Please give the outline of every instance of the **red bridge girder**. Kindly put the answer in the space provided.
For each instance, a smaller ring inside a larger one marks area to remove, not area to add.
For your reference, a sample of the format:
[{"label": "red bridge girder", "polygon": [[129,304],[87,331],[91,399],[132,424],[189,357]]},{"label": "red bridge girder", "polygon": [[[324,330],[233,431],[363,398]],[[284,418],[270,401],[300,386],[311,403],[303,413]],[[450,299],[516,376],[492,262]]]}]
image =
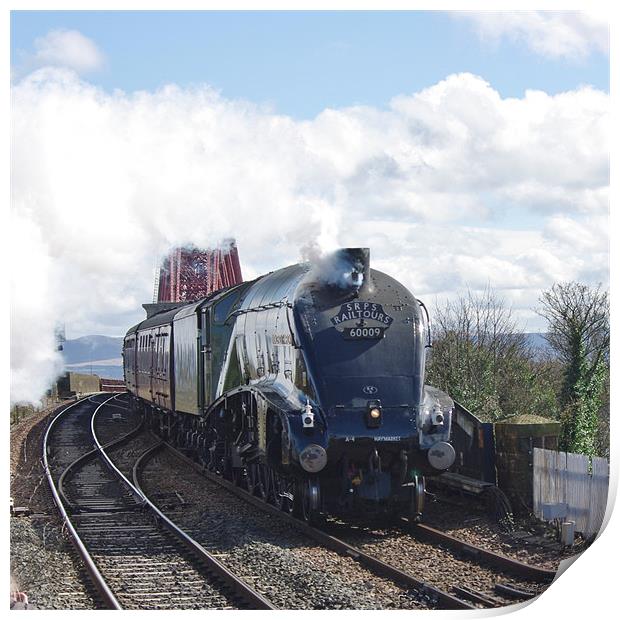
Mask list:
[{"label": "red bridge girder", "polygon": [[228,287],[243,282],[237,248],[234,240],[226,240],[218,249],[174,248],[164,259],[160,268],[156,299],[157,302],[174,302],[191,301],[203,298],[220,289]]}]

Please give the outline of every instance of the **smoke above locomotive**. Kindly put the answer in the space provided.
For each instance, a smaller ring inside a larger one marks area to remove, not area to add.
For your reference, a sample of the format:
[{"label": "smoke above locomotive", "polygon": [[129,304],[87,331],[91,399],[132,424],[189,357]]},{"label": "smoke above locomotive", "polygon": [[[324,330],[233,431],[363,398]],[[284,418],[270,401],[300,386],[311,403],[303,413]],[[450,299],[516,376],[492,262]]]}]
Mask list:
[{"label": "smoke above locomotive", "polygon": [[426,347],[430,346],[430,322],[424,305],[396,280],[370,267],[370,254],[367,248],[343,249],[312,263],[295,264],[192,303],[151,308],[146,320],[128,330],[124,345],[125,381],[135,407],[141,408],[155,431],[208,467],[283,509],[313,520],[323,513],[342,514],[394,513],[417,518],[423,510],[424,476],[445,470],[453,463],[455,454],[449,440],[454,403],[445,393],[424,384]]}]

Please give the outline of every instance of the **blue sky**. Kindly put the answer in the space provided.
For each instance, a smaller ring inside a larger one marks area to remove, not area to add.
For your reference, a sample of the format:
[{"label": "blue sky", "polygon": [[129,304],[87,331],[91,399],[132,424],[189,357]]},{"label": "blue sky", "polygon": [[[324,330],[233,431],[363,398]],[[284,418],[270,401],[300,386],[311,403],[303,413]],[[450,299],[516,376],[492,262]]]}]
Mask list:
[{"label": "blue sky", "polygon": [[552,95],[585,84],[609,91],[609,57],[596,49],[586,58],[552,58],[539,55],[520,42],[505,37],[497,41],[481,40],[472,24],[447,12],[243,12],[37,11],[19,11],[11,13],[11,56],[14,69],[23,63],[23,55],[32,53],[34,40],[55,29],[76,30],[94,41],[106,56],[105,66],[88,76],[89,81],[110,90],[153,90],[169,82],[184,86],[205,82],[220,90],[224,98],[241,98],[271,106],[274,111],[300,119],[313,117],[328,107],[339,108],[359,104],[383,107],[396,95],[411,93],[432,85],[452,73],[469,72],[483,77],[504,97],[521,97],[526,89],[540,89]]}]

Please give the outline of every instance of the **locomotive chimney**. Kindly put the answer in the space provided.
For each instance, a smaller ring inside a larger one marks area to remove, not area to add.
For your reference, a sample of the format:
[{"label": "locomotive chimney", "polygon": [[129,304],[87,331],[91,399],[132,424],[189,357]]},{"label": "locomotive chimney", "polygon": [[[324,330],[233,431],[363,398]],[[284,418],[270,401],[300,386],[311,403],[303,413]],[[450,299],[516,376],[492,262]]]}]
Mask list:
[{"label": "locomotive chimney", "polygon": [[343,259],[351,266],[350,282],[352,287],[358,290],[365,288],[369,285],[370,267],[369,260],[370,256],[370,252],[369,248],[344,248],[338,252]]},{"label": "locomotive chimney", "polygon": [[370,286],[370,271],[369,258],[370,252],[368,248],[343,248],[322,257],[313,264],[302,283],[303,287],[312,291],[314,305],[325,302],[331,305],[337,301],[341,303],[347,299],[351,299],[360,295],[360,291],[367,291]]}]

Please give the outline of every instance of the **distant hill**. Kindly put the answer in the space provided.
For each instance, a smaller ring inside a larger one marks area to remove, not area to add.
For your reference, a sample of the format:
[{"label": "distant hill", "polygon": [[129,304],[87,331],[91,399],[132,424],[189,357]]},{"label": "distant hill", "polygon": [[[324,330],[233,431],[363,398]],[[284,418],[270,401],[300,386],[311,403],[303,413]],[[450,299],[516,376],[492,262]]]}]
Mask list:
[{"label": "distant hill", "polygon": [[551,353],[553,352],[546,339],[544,333],[525,333],[524,335],[526,336],[528,344],[538,351],[542,354],[547,353]]},{"label": "distant hill", "polygon": [[113,337],[97,335],[90,335],[71,340],[66,340],[63,346],[62,355],[66,365],[81,364],[88,362],[94,363],[105,360],[105,366],[109,365],[122,366],[121,355],[123,337]]}]

